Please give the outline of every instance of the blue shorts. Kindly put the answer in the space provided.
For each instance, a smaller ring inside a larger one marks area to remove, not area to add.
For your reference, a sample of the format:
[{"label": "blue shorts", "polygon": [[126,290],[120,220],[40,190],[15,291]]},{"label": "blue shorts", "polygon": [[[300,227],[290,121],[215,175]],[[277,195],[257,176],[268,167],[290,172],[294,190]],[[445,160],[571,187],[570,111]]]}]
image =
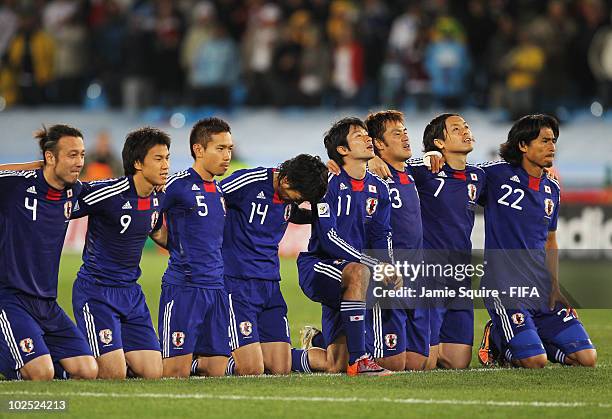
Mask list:
[{"label": "blue shorts", "polygon": [[429,356],[430,326],[428,309],[412,309],[408,310],[398,309],[382,309],[377,305],[372,309],[366,311],[366,348],[376,358],[384,358],[407,352],[414,352],[425,356]]},{"label": "blue shorts", "polygon": [[5,293],[0,298],[0,328],[2,332],[0,336],[0,372],[8,378],[19,378],[18,370],[30,361],[40,356],[50,354],[53,361],[56,362],[62,359],[88,355],[92,354],[85,338],[65,312],[60,307],[55,300],[42,299],[20,293],[13,294]]},{"label": "blue shorts", "polygon": [[497,333],[501,336],[505,345],[504,352],[509,349],[514,359],[523,359],[546,353],[543,343],[553,344],[567,355],[582,350],[595,348],[582,324],[577,318],[574,312],[568,310],[559,304],[551,311],[547,311],[532,309],[506,309],[500,299],[487,299],[486,305]]},{"label": "blue shorts", "polygon": [[281,293],[279,281],[273,281],[253,279],[247,280],[233,277],[225,276],[226,289],[229,293],[230,305],[230,344],[232,350],[253,343],[284,342],[291,343],[287,315],[287,306]]},{"label": "blue shorts", "polygon": [[473,309],[457,310],[442,308],[430,308],[430,345],[435,346],[441,343],[448,343],[463,344],[472,346],[474,338],[474,314]]},{"label": "blue shorts", "polygon": [[72,297],[74,317],[80,330],[87,338],[90,347],[95,357],[119,349],[128,352],[139,350],[160,350],[159,341],[155,332],[144,294],[139,284],[135,284],[125,287],[111,287],[97,284],[81,278],[77,278],[74,283]]},{"label": "blue shorts", "polygon": [[188,354],[230,356],[230,351],[228,330],[229,322],[229,298],[225,289],[209,289],[169,284],[163,284],[159,305],[158,328],[162,350],[162,357],[166,358]]}]

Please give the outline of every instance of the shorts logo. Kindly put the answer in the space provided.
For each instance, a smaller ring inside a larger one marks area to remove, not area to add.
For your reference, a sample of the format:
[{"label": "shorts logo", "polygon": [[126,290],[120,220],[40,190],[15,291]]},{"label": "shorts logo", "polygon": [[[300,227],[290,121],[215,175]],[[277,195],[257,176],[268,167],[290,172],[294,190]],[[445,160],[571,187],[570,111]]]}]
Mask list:
[{"label": "shorts logo", "polygon": [[240,330],[243,336],[247,336],[251,335],[252,331],[252,326],[251,322],[247,321],[244,321],[240,323]]},{"label": "shorts logo", "polygon": [[64,214],[66,219],[70,219],[70,218],[72,211],[72,202],[70,201],[66,201],[64,205]]},{"label": "shorts logo", "polygon": [[378,199],[374,198],[368,198],[366,201],[366,210],[367,214],[371,216],[375,211],[377,207],[378,203]]},{"label": "shorts logo", "polygon": [[386,334],[385,337],[385,343],[388,349],[393,349],[396,347],[397,343],[397,335],[395,334]]},{"label": "shorts logo", "polygon": [[112,341],[113,336],[112,335],[112,331],[109,329],[104,329],[99,332],[99,338],[102,343],[106,345],[110,344]]},{"label": "shorts logo", "polygon": [[159,218],[159,213],[158,211],[154,211],[151,215],[151,229],[153,229],[157,223]]},{"label": "shorts logo", "polygon": [[34,350],[34,346],[33,341],[31,338],[25,338],[20,341],[20,346],[21,350],[25,353],[30,353]]},{"label": "shorts logo", "polygon": [[329,218],[330,216],[330,211],[329,204],[325,203],[318,203],[317,206],[318,217],[324,217]]},{"label": "shorts logo", "polygon": [[468,192],[468,196],[471,201],[476,201],[477,189],[475,185],[470,183],[470,184],[467,185]]},{"label": "shorts logo", "polygon": [[172,334],[172,339],[173,345],[177,348],[181,348],[184,343],[185,339],[185,335],[182,331],[177,331]]},{"label": "shorts logo", "polygon": [[551,216],[553,212],[554,206],[554,204],[552,200],[548,198],[547,197],[544,201],[545,209],[545,214],[546,212],[547,216]]},{"label": "shorts logo", "polygon": [[518,326],[520,326],[524,324],[525,318],[523,313],[514,313],[511,317],[514,324],[515,324]]},{"label": "shorts logo", "polygon": [[285,208],[284,215],[284,220],[287,221],[288,221],[291,215],[291,205],[287,205]]}]

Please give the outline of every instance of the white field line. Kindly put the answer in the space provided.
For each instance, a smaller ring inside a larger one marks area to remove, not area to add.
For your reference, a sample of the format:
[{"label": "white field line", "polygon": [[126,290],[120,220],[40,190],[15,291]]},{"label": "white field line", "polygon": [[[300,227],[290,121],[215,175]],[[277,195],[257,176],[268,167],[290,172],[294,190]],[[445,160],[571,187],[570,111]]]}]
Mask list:
[{"label": "white field line", "polygon": [[390,398],[386,397],[378,398],[370,398],[348,397],[344,398],[322,397],[276,396],[265,396],[231,395],[199,393],[191,394],[155,393],[136,393],[132,394],[120,393],[85,392],[42,392],[17,391],[13,392],[0,392],[0,395],[13,397],[18,396],[34,396],[55,397],[116,398],[163,399],[224,400],[296,402],[319,402],[342,403],[353,403],[357,402],[370,403],[412,404],[423,405],[476,405],[500,407],[525,407],[546,408],[557,407],[562,408],[595,407],[608,409],[612,408],[612,404],[579,402],[509,401],[468,400],[442,399]]}]

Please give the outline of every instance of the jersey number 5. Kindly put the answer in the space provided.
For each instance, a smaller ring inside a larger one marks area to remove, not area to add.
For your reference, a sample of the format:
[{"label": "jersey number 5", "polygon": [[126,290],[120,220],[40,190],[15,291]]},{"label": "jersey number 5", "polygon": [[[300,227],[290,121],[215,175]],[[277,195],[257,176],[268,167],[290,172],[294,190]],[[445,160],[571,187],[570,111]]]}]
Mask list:
[{"label": "jersey number 5", "polygon": [[[518,188],[513,190],[511,186],[505,184],[501,186],[501,190],[506,190],[506,193],[500,198],[496,201],[501,204],[518,210],[522,210],[522,207],[517,204],[523,199],[525,194],[523,190]],[[514,202],[510,203],[506,201],[510,194],[518,194],[518,198],[515,199]]]}]

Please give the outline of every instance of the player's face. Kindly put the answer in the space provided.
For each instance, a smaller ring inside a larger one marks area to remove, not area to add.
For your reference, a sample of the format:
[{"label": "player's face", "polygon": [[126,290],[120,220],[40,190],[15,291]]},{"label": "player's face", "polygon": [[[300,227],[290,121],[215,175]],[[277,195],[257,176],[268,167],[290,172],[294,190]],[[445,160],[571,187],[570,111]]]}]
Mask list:
[{"label": "player's face", "polygon": [[520,149],[524,153],[524,157],[539,167],[546,168],[552,167],[554,159],[556,146],[556,139],[554,135],[553,130],[547,127],[545,127],[540,129],[538,137],[530,142],[529,145],[520,145]]},{"label": "player's face", "polygon": [[158,144],[150,148],[142,164],[140,162],[136,162],[135,166],[137,170],[141,170],[142,174],[146,181],[155,186],[161,186],[165,184],[169,171],[169,160],[170,154],[167,146],[162,144]]},{"label": "player's face", "polygon": [[445,120],[445,140],[443,143],[444,150],[453,153],[464,153],[466,154],[472,151],[474,147],[474,138],[467,122],[461,116],[451,116]]},{"label": "player's face", "polygon": [[364,160],[366,161],[371,159],[375,156],[374,151],[373,143],[366,130],[360,126],[352,125],[347,136],[347,141],[349,148],[343,147],[338,147],[340,153],[354,160]]},{"label": "player's face", "polygon": [[57,144],[57,157],[50,153],[46,156],[47,160],[47,164],[51,166],[55,178],[66,185],[72,185],[77,181],[84,164],[84,158],[85,152],[83,140],[79,137],[65,136],[60,138]]},{"label": "player's face", "polygon": [[202,154],[203,158],[203,165],[205,170],[215,176],[222,176],[228,169],[231,161],[233,146],[231,134],[227,132],[212,134],[211,139],[207,144]]},{"label": "player's face", "polygon": [[278,191],[278,195],[280,199],[284,202],[289,203],[294,203],[299,204],[303,202],[304,200],[300,193],[296,190],[291,188],[286,178],[283,178],[280,183],[280,187]]},{"label": "player's face", "polygon": [[390,121],[385,124],[385,131],[383,135],[385,151],[383,152],[386,158],[389,158],[395,161],[403,161],[409,159],[412,155],[409,138],[407,132],[407,130],[403,123],[398,121]]}]

